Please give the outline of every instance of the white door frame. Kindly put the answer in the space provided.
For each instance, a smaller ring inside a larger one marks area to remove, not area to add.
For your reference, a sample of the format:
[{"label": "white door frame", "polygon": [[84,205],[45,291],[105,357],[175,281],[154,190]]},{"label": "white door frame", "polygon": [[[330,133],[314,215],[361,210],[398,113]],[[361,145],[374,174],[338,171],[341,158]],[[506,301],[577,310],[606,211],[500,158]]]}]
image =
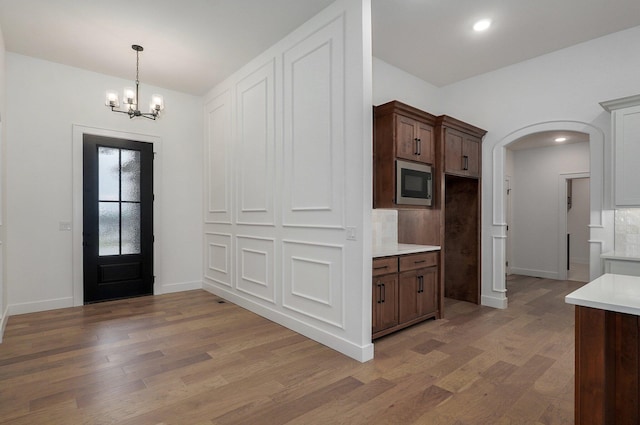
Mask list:
[{"label": "white door frame", "polygon": [[161,287],[161,276],[158,276],[158,265],[160,261],[157,255],[157,249],[161,235],[159,234],[160,224],[159,198],[161,177],[161,138],[156,136],[96,128],[73,124],[72,166],[72,274],[73,306],[80,306],[84,305],[83,290],[83,154],[83,134],[89,134],[152,143],[154,154],[154,205],[153,209],[154,219],[154,275],[156,276],[153,293],[157,294],[157,289]]},{"label": "white door frame", "polygon": [[559,224],[558,229],[558,246],[559,252],[558,261],[558,280],[567,280],[568,275],[566,265],[568,260],[567,255],[567,232],[568,222],[567,199],[567,184],[569,180],[581,178],[590,178],[590,172],[583,172],[581,173],[560,173],[558,179],[558,192],[559,196],[558,209]]},{"label": "white door frame", "polygon": [[507,308],[508,302],[506,294],[505,267],[505,235],[506,231],[504,199],[504,184],[506,156],[506,147],[523,136],[544,131],[565,130],[579,131],[589,135],[591,184],[590,189],[590,281],[602,274],[602,268],[598,260],[605,248],[613,249],[613,211],[605,210],[604,206],[611,204],[610,195],[604,192],[605,187],[611,192],[612,186],[605,186],[605,159],[610,157],[605,148],[605,136],[602,130],[590,123],[574,121],[547,121],[523,127],[510,133],[494,144],[490,152],[483,152],[483,172],[492,179],[487,188],[491,193],[484,205],[490,205],[483,213],[483,265],[482,304],[499,308]]}]

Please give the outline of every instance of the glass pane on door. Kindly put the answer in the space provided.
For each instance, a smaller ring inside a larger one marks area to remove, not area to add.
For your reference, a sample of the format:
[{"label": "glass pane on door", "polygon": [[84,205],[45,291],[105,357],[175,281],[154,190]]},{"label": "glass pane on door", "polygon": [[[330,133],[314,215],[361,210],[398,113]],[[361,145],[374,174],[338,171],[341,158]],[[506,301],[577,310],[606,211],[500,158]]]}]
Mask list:
[{"label": "glass pane on door", "polygon": [[134,150],[102,147],[98,147],[98,181],[99,191],[98,195],[99,213],[99,256],[134,254],[140,254],[140,230],[141,226],[140,205],[140,184],[141,156],[139,151]]},{"label": "glass pane on door", "polygon": [[140,204],[136,203],[122,203],[122,217],[121,240],[121,254],[140,254]]},{"label": "glass pane on door", "polygon": [[104,201],[119,201],[119,195],[120,167],[119,149],[114,148],[98,147],[98,165],[99,173],[98,177],[99,183],[99,200]]},{"label": "glass pane on door", "polygon": [[120,252],[120,234],[119,203],[115,202],[99,202],[99,256],[114,255],[118,255]]}]

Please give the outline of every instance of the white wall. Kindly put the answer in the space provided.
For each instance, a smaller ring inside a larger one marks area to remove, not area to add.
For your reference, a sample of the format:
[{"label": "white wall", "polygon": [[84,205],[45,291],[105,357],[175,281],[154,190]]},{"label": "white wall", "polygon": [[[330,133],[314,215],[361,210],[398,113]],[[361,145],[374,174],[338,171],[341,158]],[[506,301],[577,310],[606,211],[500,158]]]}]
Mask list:
[{"label": "white wall", "polygon": [[570,263],[589,264],[589,227],[588,229],[590,215],[589,212],[589,193],[590,185],[589,178],[572,179],[572,207],[567,213],[567,232],[571,235],[570,248]]},{"label": "white wall", "polygon": [[511,184],[512,225],[510,231],[512,255],[510,262],[511,273],[555,279],[559,279],[559,267],[566,267],[566,262],[560,264],[559,240],[560,224],[559,211],[567,205],[559,205],[559,179],[561,174],[589,172],[589,144],[585,142],[566,145],[515,151],[513,155],[514,175]]},{"label": "white wall", "polygon": [[73,305],[72,232],[59,230],[59,222],[72,222],[72,126],[77,125],[123,132],[161,137],[162,153],[153,166],[161,169],[156,196],[156,223],[155,293],[201,287],[202,171],[202,131],[201,98],[141,84],[141,99],[145,98],[156,92],[164,94],[166,107],[164,115],[157,121],[142,119],[130,120],[126,115],[112,113],[104,104],[104,91],[110,88],[120,90],[133,82],[11,53],[7,53],[7,88],[6,139],[6,237],[7,243],[6,266],[7,301],[11,315]]},{"label": "white wall", "polygon": [[4,224],[5,210],[5,162],[6,128],[5,124],[6,102],[6,82],[5,75],[6,73],[5,48],[2,30],[0,27],[0,342],[2,342],[3,332],[8,318],[7,311],[7,290],[4,284],[6,278],[4,265],[5,263],[5,228]]},{"label": "white wall", "polygon": [[[205,193],[204,288],[361,361],[372,359],[371,328],[371,232],[372,148],[370,10],[370,0],[338,0],[215,88],[205,98]],[[356,240],[346,240],[348,226],[355,230]]]},{"label": "white wall", "polygon": [[390,101],[397,100],[435,115],[443,114],[441,106],[440,89],[374,56],[373,61],[373,105],[377,106],[386,103]]}]

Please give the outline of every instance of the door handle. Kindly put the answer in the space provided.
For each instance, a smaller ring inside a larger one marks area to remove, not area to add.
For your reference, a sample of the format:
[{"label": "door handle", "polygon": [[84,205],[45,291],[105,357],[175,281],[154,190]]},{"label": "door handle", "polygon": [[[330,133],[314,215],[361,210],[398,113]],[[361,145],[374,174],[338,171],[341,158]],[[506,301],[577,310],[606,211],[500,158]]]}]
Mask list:
[{"label": "door handle", "polygon": [[382,289],[382,296],[381,303],[385,303],[386,299],[386,287],[384,283],[382,285],[381,283]]},{"label": "door handle", "polygon": [[464,155],[463,158],[463,170],[468,170],[469,162],[469,157],[466,155]]},{"label": "door handle", "polygon": [[424,277],[422,276],[418,276],[418,293],[423,293],[424,291]]},{"label": "door handle", "polygon": [[377,298],[377,302],[379,305],[382,301],[382,285],[379,281],[377,284],[378,291]]},{"label": "door handle", "polygon": [[421,140],[420,138],[416,138],[414,139],[415,143],[415,147],[414,154],[417,155],[421,155]]}]

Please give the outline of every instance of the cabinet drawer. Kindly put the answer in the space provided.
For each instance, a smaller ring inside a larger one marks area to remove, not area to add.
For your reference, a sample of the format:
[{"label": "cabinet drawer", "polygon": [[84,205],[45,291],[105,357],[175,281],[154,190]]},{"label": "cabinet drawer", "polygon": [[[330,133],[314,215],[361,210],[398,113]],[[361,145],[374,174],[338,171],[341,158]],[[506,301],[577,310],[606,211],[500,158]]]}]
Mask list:
[{"label": "cabinet drawer", "polygon": [[429,252],[427,253],[413,254],[400,257],[399,261],[400,265],[400,271],[404,271],[417,269],[426,267],[435,266],[438,264],[438,260],[439,252]]},{"label": "cabinet drawer", "polygon": [[398,270],[398,257],[385,257],[383,258],[379,258],[373,259],[373,265],[372,276],[378,276],[392,273],[396,273]]}]

